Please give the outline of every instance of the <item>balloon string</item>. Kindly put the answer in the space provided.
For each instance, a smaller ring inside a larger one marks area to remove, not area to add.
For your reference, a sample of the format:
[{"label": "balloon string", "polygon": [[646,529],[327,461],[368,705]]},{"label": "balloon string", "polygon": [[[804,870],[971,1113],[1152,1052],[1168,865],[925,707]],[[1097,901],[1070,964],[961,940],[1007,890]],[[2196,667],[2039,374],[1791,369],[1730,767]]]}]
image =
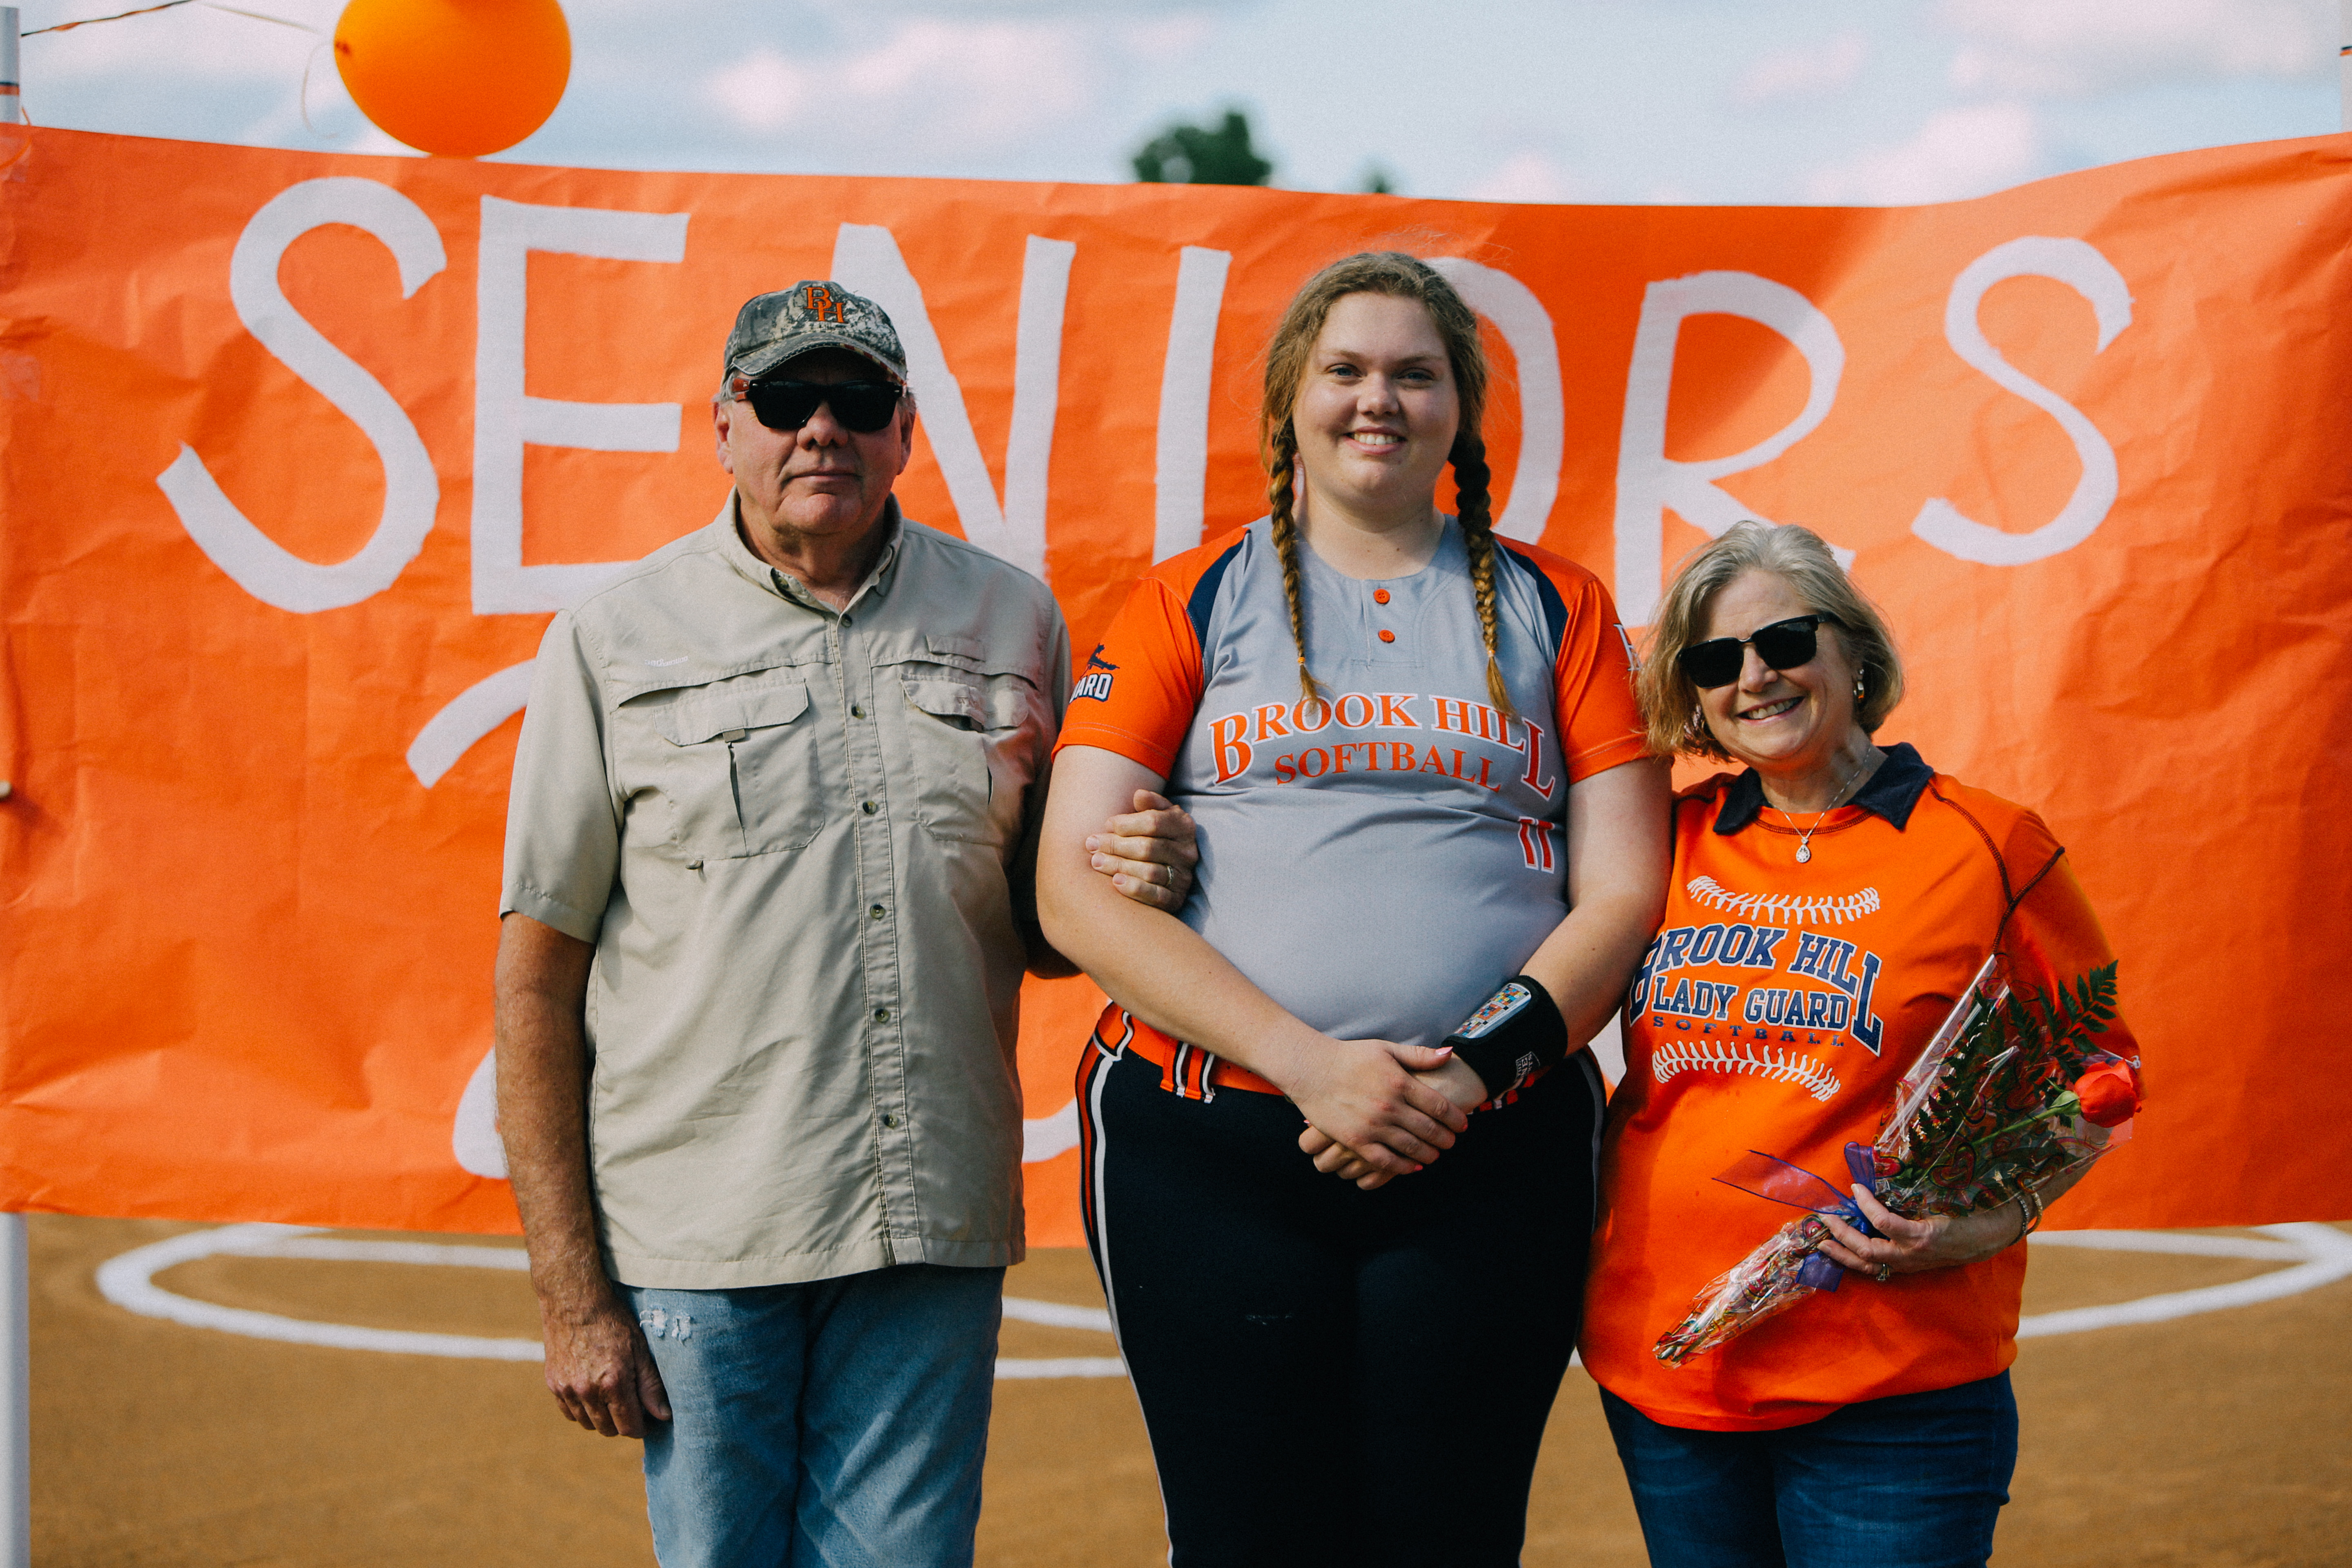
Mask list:
[{"label": "balloon string", "polygon": [[209,8],[310,33],[316,36],[321,36],[319,29],[305,24],[235,6],[218,4],[216,0],[197,0]]},{"label": "balloon string", "polygon": [[[309,33],[320,37],[321,43],[311,50],[306,60],[301,81],[299,106],[305,129],[315,136],[324,136],[311,122],[308,110],[308,88],[319,51],[325,47],[326,37],[318,28],[298,22],[208,0],[163,0],[159,4],[106,16],[88,18],[33,30],[19,36],[27,37],[44,33],[62,32],[96,23],[114,21],[152,14],[192,3],[203,4],[209,8]],[[3,169],[16,161],[14,157],[0,165]]]},{"label": "balloon string", "polygon": [[320,55],[331,41],[322,37],[320,40],[309,53],[306,58],[298,96],[298,103],[301,119],[307,132],[322,140],[337,140],[340,133],[331,134],[319,131],[312,121],[308,110],[308,97],[311,76]]},{"label": "balloon string", "polygon": [[31,30],[20,36],[26,37],[46,33],[64,32],[85,26],[148,15],[191,3],[202,3],[209,8],[316,34],[319,30],[307,25],[229,5],[217,4],[215,0],[162,0],[162,3],[105,16],[86,18]]},{"label": "balloon string", "polygon": [[72,21],[26,32],[20,36],[27,37],[46,33],[61,32],[100,22],[110,22],[172,8],[193,2],[193,0],[163,0],[163,3],[110,16]]}]

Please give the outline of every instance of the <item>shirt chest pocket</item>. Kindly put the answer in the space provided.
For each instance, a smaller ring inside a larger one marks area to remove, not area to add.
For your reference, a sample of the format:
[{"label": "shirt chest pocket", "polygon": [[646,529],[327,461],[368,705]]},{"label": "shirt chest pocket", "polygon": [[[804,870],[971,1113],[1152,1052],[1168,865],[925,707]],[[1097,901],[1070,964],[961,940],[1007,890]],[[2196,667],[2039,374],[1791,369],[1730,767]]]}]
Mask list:
[{"label": "shirt chest pocket", "polygon": [[909,764],[904,776],[912,786],[917,820],[937,837],[993,843],[1003,837],[991,808],[995,792],[990,756],[991,710],[986,689],[979,677],[933,665],[903,664],[883,668],[877,684],[886,690],[894,684],[903,701],[899,725]]},{"label": "shirt chest pocket", "polygon": [[1004,847],[1021,839],[1021,805],[1034,783],[1055,718],[1044,694],[1016,666],[991,658],[980,640],[927,635],[919,647],[875,659],[875,691],[902,700],[896,707],[897,757],[890,787],[896,800],[903,777],[911,784],[916,819],[932,837]]},{"label": "shirt chest pocket", "polygon": [[656,785],[673,813],[672,841],[696,857],[730,858],[798,849],[812,842],[831,817],[818,715],[812,708],[807,686],[796,681],[742,687],[726,684],[670,693],[646,714],[656,740]]}]

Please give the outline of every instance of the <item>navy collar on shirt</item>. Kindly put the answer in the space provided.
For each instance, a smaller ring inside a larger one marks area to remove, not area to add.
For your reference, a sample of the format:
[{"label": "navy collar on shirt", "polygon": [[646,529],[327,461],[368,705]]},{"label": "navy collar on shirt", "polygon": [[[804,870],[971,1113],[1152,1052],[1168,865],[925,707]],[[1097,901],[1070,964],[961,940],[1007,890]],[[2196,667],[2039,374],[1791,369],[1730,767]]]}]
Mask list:
[{"label": "navy collar on shirt", "polygon": [[[1901,832],[1920,796],[1933,779],[1934,772],[1906,742],[1885,748],[1885,761],[1849,802],[1879,816]],[[1759,775],[1751,769],[1738,775],[1729,786],[1713,828],[1717,835],[1729,835],[1743,829],[1756,819],[1766,804]]]}]

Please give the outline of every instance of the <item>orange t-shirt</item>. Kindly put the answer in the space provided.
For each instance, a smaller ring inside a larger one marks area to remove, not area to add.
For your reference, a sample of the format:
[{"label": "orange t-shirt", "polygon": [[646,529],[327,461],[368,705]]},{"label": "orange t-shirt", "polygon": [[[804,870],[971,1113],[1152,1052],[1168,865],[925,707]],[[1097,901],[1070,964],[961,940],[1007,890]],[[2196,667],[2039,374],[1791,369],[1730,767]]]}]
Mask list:
[{"label": "orange t-shirt", "polygon": [[[1762,801],[1754,775],[1718,775],[1678,795],[1668,910],[1630,994],[1625,1014],[1626,1076],[1612,1100],[1601,1171],[1605,1207],[1590,1281],[1580,1353],[1596,1381],[1664,1426],[1714,1430],[1764,1430],[1802,1424],[1859,1401],[1958,1385],[1995,1374],[2012,1362],[2026,1249],[2014,1246],[1979,1263],[1875,1281],[1857,1274],[1677,1368],[1655,1360],[1652,1346],[1687,1313],[1699,1291],[1799,1213],[1713,1179],[1751,1149],[1777,1155],[1847,1189],[1843,1145],[1877,1138],[1898,1083],[1997,942],[2008,955],[2012,986],[2050,991],[2112,958],[2105,938],[2055,840],[2035,814],[1929,770],[1908,746],[1897,746],[1854,803],[1831,813],[1811,837],[1811,863],[1798,863],[1799,831]],[[2125,1058],[2137,1050],[2119,1018],[2100,1043]]]}]

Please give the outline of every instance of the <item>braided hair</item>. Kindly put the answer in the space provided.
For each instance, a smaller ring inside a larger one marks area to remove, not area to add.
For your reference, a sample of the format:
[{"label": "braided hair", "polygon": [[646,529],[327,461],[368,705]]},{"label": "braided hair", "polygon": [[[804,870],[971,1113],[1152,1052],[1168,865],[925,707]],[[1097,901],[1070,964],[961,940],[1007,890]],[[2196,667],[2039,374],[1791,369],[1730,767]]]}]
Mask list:
[{"label": "braided hair", "polygon": [[1319,689],[1310,671],[1305,647],[1304,606],[1295,513],[1297,442],[1294,429],[1286,418],[1266,437],[1266,466],[1270,476],[1267,492],[1272,534],[1281,568],[1288,619],[1297,656],[1302,693],[1308,700],[1319,698]]},{"label": "braided hair", "polygon": [[1481,429],[1490,372],[1475,313],[1454,287],[1424,261],[1398,252],[1366,252],[1330,264],[1307,281],[1289,305],[1268,346],[1262,409],[1261,457],[1269,476],[1267,498],[1304,697],[1320,697],[1306,653],[1305,610],[1295,515],[1298,443],[1292,417],[1316,342],[1335,303],[1348,295],[1368,293],[1412,300],[1423,305],[1446,350],[1460,406],[1457,435],[1449,456],[1457,485],[1458,510],[1487,661],[1488,692],[1499,712],[1517,717],[1500,668],[1489,470]]}]

